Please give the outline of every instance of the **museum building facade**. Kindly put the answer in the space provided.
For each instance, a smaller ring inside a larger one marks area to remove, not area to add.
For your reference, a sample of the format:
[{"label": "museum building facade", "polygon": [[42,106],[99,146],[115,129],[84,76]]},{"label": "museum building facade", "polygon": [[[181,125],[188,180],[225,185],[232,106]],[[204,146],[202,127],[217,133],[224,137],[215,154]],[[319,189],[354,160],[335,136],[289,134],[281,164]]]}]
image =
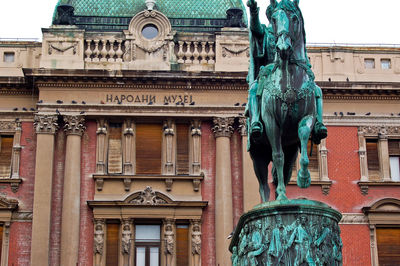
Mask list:
[{"label": "museum building facade", "polygon": [[[141,0],[129,1],[60,0],[55,9],[52,26],[43,29],[43,42],[0,40],[0,265],[191,265],[231,265],[228,238],[242,214],[260,203],[258,185],[247,149],[246,119],[244,113],[248,90],[246,79],[250,53],[245,5],[239,0],[197,1],[160,1]],[[296,187],[296,165],[287,192],[289,198],[305,198],[322,201],[344,214],[340,224],[342,240],[343,265],[392,265],[400,259],[400,47],[390,46],[309,45],[307,51],[318,85],[323,89],[324,109],[324,122],[328,129],[328,138],[316,146],[309,145],[312,186],[306,190]]]}]

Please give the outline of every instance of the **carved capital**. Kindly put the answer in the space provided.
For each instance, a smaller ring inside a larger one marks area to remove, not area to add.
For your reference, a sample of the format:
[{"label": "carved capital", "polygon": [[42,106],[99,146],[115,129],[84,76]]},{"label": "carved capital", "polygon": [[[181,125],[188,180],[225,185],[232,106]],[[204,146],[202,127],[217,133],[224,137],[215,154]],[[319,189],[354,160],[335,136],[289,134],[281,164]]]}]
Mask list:
[{"label": "carved capital", "polygon": [[212,130],[216,138],[221,137],[226,137],[230,138],[232,136],[233,132],[233,128],[234,118],[232,117],[216,117],[218,118],[214,118],[213,121],[214,126],[213,126]]},{"label": "carved capital", "polygon": [[191,135],[194,136],[201,136],[201,121],[196,119],[196,120],[191,121]]},{"label": "carved capital", "polygon": [[83,133],[86,128],[84,125],[84,122],[85,120],[83,116],[64,116],[64,123],[65,121],[64,130],[67,135],[77,135],[82,136]]},{"label": "carved capital", "polygon": [[59,125],[58,124],[58,117],[55,115],[36,115],[35,118],[34,126],[37,134],[55,134],[55,133],[58,129]]},{"label": "carved capital", "polygon": [[239,125],[238,130],[242,137],[243,136],[247,136],[247,118],[242,116],[243,117],[239,117]]}]

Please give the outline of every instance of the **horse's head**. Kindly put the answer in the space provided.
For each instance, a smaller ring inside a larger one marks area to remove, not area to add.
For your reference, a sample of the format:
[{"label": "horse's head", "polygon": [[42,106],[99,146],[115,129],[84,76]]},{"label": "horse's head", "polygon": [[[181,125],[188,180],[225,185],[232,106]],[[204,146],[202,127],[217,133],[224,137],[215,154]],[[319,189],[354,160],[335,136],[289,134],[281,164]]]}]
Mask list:
[{"label": "horse's head", "polygon": [[305,35],[303,18],[299,6],[299,0],[283,0],[278,3],[277,0],[270,0],[270,4],[267,10],[267,16],[273,28],[276,40],[276,50],[279,55],[283,60],[287,60],[293,52],[295,47],[297,47],[300,41],[304,50],[304,35]]}]

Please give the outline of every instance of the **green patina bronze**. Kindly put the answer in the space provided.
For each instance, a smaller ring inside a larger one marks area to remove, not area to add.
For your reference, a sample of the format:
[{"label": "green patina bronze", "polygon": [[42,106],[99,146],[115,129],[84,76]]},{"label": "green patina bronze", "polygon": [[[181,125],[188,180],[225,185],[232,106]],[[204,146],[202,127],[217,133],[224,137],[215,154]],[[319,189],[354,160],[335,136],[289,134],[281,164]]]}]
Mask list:
[{"label": "green patina bronze", "polygon": [[[259,9],[255,0],[250,0],[246,3],[250,9],[250,64],[248,76],[249,94],[246,112],[248,119],[248,149],[253,160],[254,169],[260,185],[260,193],[263,203],[242,215],[234,232],[230,247],[233,266],[279,265],[342,266],[342,244],[339,225],[341,214],[324,203],[305,199],[289,200],[286,195],[286,187],[292,175],[292,168],[300,149],[301,156],[300,161],[301,168],[298,172],[297,183],[300,188],[307,188],[311,182],[308,166],[307,144],[310,137],[314,143],[319,144],[322,139],[327,137],[327,130],[322,121],[322,91],[315,83],[305,46],[306,42],[303,17],[299,7],[299,0],[283,0],[279,2],[272,0],[266,12],[270,25],[261,25],[259,18]],[[273,162],[272,175],[276,190],[276,201],[269,201],[270,193],[268,182],[268,164]]]},{"label": "green patina bronze", "polygon": [[248,104],[246,112],[248,118],[249,143],[248,148],[253,161],[255,172],[260,184],[260,193],[263,201],[269,201],[270,191],[268,184],[268,163],[273,162],[272,176],[276,187],[277,200],[287,200],[285,187],[291,178],[293,165],[296,160],[299,149],[301,153],[300,164],[297,181],[299,187],[306,188],[310,185],[311,180],[308,168],[309,161],[307,153],[307,144],[310,137],[316,145],[327,136],[327,130],[322,121],[322,93],[320,88],[315,84],[314,77],[307,55],[305,44],[306,42],[303,17],[299,7],[299,1],[282,0],[282,2],[272,1],[267,10],[267,16],[270,22],[269,26],[261,25],[259,18],[259,9],[255,0],[249,0],[247,4],[250,9],[250,44],[251,56],[248,76],[249,88]]},{"label": "green patina bronze", "polygon": [[338,266],[342,265],[342,242],[340,236],[340,228],[338,224],[341,218],[341,214],[324,203],[302,199],[297,200],[286,200],[269,202],[258,205],[240,218],[229,248],[232,253],[232,266],[251,266],[262,265],[271,266],[282,265],[297,266],[301,265],[322,266]]}]

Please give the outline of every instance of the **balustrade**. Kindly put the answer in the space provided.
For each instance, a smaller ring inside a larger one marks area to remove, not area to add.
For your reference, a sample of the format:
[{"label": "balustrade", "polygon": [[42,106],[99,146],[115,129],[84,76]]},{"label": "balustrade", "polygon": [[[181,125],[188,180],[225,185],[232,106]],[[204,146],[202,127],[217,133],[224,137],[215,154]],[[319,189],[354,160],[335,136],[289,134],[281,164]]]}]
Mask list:
[{"label": "balustrade", "polygon": [[110,38],[111,39],[102,39],[104,40],[96,39],[87,39],[85,42],[85,62],[123,62],[123,55],[125,51],[125,40],[118,39],[114,39]]},{"label": "balustrade", "polygon": [[178,41],[176,44],[176,48],[175,53],[177,57],[177,62],[180,64],[215,64],[215,43],[210,41],[201,41],[203,42],[195,41]]}]

